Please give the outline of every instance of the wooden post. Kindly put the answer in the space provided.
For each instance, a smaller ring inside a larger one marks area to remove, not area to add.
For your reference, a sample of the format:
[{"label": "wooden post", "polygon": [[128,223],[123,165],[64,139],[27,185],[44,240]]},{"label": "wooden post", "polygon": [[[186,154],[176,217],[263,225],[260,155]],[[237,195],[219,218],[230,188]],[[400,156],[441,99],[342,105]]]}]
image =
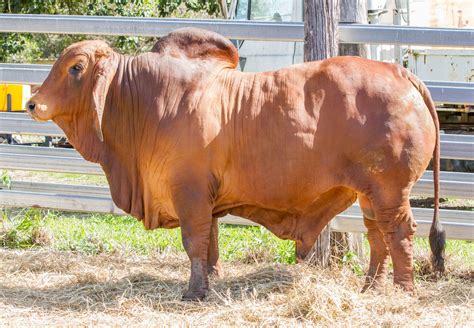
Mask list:
[{"label": "wooden post", "polygon": [[227,5],[227,1],[225,0],[220,0],[219,3],[219,4],[223,18],[226,19],[230,18],[229,17],[229,14]]},{"label": "wooden post", "polygon": [[[304,30],[305,34],[304,53],[304,62],[326,59],[337,55],[338,47],[338,37],[337,32],[339,17],[339,0],[304,0]],[[321,233],[308,257],[312,263],[325,267],[329,266],[331,252],[330,249],[330,232],[327,226]]]},{"label": "wooden post", "polygon": [[[367,11],[366,6],[367,0],[340,0],[340,23],[348,23],[352,24],[354,23],[367,24]],[[364,44],[339,44],[339,56],[358,56],[367,58],[368,52],[368,46]]]},{"label": "wooden post", "polygon": [[304,31],[305,35],[304,52],[304,61],[312,61],[326,59],[337,55],[338,47],[337,29],[338,25],[339,9],[338,0],[305,0],[304,7]]}]

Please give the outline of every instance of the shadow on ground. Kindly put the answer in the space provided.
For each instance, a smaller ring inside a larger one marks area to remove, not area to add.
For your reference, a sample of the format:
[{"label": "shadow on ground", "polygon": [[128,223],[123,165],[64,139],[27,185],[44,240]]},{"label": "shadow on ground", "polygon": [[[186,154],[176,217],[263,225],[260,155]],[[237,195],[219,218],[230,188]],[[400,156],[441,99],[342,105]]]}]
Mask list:
[{"label": "shadow on ground", "polygon": [[[132,274],[121,278],[97,282],[95,278],[87,275],[72,277],[69,283],[59,283],[60,286],[38,287],[0,284],[0,302],[10,306],[29,308],[33,307],[48,311],[61,310],[86,311],[102,311],[113,308],[118,309],[129,302],[144,304],[156,310],[181,313],[185,310],[199,309],[200,305],[208,306],[212,303],[225,303],[230,300],[240,300],[251,296],[257,299],[266,299],[270,293],[279,292],[284,293],[286,289],[290,288],[294,278],[290,272],[282,267],[270,265],[244,275],[212,280],[211,285],[210,297],[202,303],[196,302],[181,302],[181,296],[187,287],[187,273],[178,279],[168,279],[145,273]],[[85,283],[80,280],[87,280]]]}]

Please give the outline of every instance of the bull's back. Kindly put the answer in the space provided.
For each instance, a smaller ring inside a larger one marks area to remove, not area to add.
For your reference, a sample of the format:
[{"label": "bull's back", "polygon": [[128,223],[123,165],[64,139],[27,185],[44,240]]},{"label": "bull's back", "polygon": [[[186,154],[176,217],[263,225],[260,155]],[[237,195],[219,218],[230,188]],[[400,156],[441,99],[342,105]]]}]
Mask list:
[{"label": "bull's back", "polygon": [[[235,192],[260,203],[277,203],[286,206],[297,206],[313,201],[319,194],[339,185],[349,185],[357,170],[362,170],[366,173],[381,173],[386,162],[396,160],[399,153],[408,147],[421,149],[423,143],[416,140],[430,139],[429,114],[420,96],[396,66],[352,57],[342,58],[299,65],[275,72],[247,75],[252,86],[247,96],[242,98],[238,112],[233,116],[237,123],[229,125],[235,129],[236,139],[231,142],[231,167],[226,176]],[[411,146],[406,144],[407,139],[415,141]],[[413,127],[421,121],[421,127]]]}]

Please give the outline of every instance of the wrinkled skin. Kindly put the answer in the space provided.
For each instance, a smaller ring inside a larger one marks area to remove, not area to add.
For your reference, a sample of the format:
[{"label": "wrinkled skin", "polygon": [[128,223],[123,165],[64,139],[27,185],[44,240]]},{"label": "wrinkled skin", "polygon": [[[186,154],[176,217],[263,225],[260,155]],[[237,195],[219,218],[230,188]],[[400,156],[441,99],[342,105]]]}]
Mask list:
[{"label": "wrinkled skin", "polygon": [[427,166],[437,143],[437,127],[427,89],[410,73],[399,66],[353,57],[343,57],[298,65],[272,72],[244,73],[235,70],[238,60],[237,51],[230,42],[217,34],[195,29],[180,29],[159,40],[151,52],[134,57],[117,54],[101,41],[84,41],[68,47],[55,64],[48,78],[27,106],[34,119],[43,121],[51,119],[62,128],[75,148],[88,160],[100,163],[107,177],[113,199],[117,206],[141,220],[147,229],[181,227],[183,243],[191,262],[191,279],[183,299],[202,299],[208,291],[208,274],[221,274],[217,244],[217,218],[229,213],[249,219],[266,227],[279,237],[296,241],[298,261],[304,260],[321,231],[334,216],[347,208],[359,197],[369,232],[371,259],[366,288],[378,284],[385,275],[388,255],[394,260],[394,282],[409,291],[413,290],[412,245],[415,225],[409,202],[410,190]]}]

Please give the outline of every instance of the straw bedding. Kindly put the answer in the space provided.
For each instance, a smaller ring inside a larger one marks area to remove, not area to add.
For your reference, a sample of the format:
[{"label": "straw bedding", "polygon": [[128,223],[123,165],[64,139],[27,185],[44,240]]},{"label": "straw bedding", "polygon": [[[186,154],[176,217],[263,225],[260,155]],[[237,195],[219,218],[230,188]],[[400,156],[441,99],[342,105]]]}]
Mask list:
[{"label": "straw bedding", "polygon": [[[436,281],[422,275],[418,282],[416,296],[409,296],[387,284],[384,290],[359,294],[364,278],[355,274],[346,267],[323,270],[303,265],[295,265],[224,263],[226,277],[222,279],[212,279],[210,296],[203,302],[181,302],[180,298],[189,274],[188,261],[184,254],[164,254],[148,257],[102,254],[94,256],[44,250],[28,251],[8,250],[2,249],[0,255],[0,325],[23,326],[42,325],[81,326],[101,325],[114,326],[164,326],[295,326],[407,326],[472,326],[474,321],[473,272],[452,266],[446,278]],[[418,279],[424,269],[419,267]]]}]

